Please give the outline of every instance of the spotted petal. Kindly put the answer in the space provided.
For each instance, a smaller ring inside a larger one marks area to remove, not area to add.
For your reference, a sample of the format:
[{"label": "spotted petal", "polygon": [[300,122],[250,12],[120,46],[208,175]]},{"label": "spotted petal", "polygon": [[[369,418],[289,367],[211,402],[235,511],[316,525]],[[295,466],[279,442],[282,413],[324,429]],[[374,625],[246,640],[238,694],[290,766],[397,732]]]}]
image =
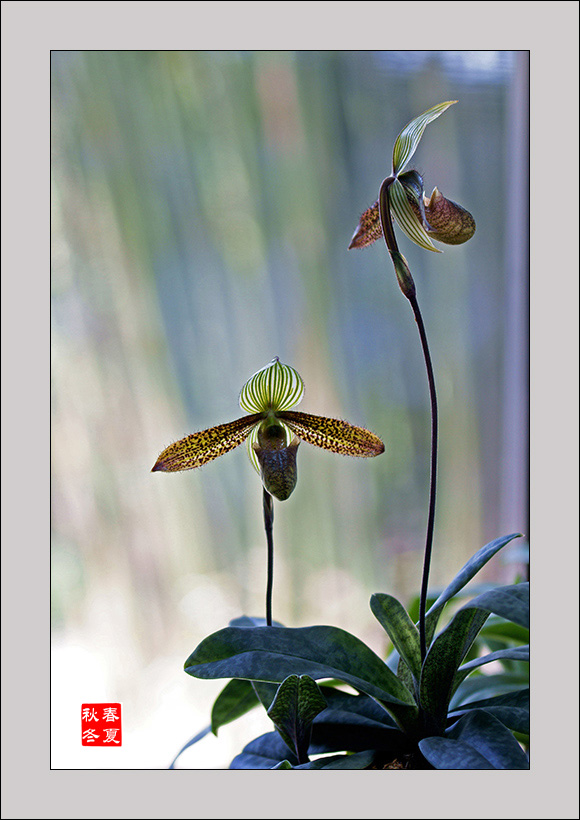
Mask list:
[{"label": "spotted petal", "polygon": [[199,467],[228,452],[243,443],[253,428],[261,422],[264,417],[263,413],[252,414],[232,422],[216,426],[203,431],[192,434],[168,446],[160,455],[152,470],[170,472],[186,470]]},{"label": "spotted petal", "polygon": [[241,390],[239,402],[242,409],[251,413],[258,413],[272,410],[276,412],[280,410],[287,410],[300,402],[304,392],[304,384],[301,377],[295,369],[280,362],[277,356],[270,363],[255,373],[246,383]]},{"label": "spotted petal", "polygon": [[384,444],[378,437],[366,429],[352,425],[344,421],[293,411],[286,411],[278,414],[279,419],[284,421],[299,438],[306,442],[339,454],[360,457],[374,457],[384,452]]}]

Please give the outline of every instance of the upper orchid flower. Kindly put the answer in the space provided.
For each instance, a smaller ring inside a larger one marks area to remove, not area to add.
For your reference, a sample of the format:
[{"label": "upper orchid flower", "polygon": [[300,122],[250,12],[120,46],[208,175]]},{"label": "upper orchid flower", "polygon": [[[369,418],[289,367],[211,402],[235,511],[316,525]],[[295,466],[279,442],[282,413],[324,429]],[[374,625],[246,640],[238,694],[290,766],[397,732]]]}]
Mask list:
[{"label": "upper orchid flower", "polygon": [[[445,198],[435,186],[430,198],[425,195],[422,178],[416,170],[404,170],[414,153],[427,125],[457,101],[446,101],[432,108],[415,118],[401,131],[395,142],[393,153],[393,163],[389,191],[390,209],[398,224],[411,240],[425,249],[440,252],[432,243],[431,238],[450,245],[462,244],[471,238],[475,231],[475,221],[469,212],[456,203]],[[371,244],[383,235],[378,200],[363,213],[358,226],[348,248],[361,248]]]},{"label": "upper orchid flower", "polygon": [[250,414],[233,421],[188,436],[167,447],[159,456],[152,470],[170,472],[190,469],[201,466],[235,448],[247,439],[250,459],[261,476],[264,487],[271,495],[285,501],[292,493],[297,481],[296,456],[300,440],[340,454],[362,457],[372,457],[384,452],[384,445],[378,437],[367,430],[339,420],[290,410],[301,401],[304,391],[303,381],[295,369],[281,363],[277,357],[252,376],[242,388],[239,399],[240,407]]}]

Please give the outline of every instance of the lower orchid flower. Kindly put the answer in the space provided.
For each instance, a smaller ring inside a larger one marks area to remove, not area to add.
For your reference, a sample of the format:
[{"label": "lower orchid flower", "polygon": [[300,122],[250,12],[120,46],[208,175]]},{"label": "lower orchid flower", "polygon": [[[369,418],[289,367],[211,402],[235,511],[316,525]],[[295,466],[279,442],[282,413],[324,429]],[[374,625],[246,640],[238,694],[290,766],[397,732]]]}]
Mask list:
[{"label": "lower orchid flower", "polygon": [[233,421],[192,434],[168,446],[159,456],[151,471],[175,472],[199,467],[239,446],[247,439],[250,460],[261,476],[265,490],[279,500],[287,500],[295,487],[297,479],[296,457],[299,444],[303,441],[339,454],[360,457],[374,457],[384,452],[384,444],[377,436],[365,429],[340,420],[291,410],[303,398],[304,384],[296,369],[281,363],[276,356],[270,363],[255,373],[242,388],[239,399],[240,407],[250,414]]}]

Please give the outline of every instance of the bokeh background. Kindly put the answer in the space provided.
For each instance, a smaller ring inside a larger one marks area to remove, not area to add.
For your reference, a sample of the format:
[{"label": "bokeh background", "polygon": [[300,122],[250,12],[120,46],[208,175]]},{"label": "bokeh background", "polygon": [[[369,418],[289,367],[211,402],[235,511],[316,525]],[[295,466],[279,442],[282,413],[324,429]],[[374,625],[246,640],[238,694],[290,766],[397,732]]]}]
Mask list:
[{"label": "bokeh background", "polygon": [[[416,282],[432,351],[440,408],[439,492],[431,586],[444,586],[467,559],[489,539],[528,528],[528,52],[303,51],[275,52],[54,51],[52,59],[52,633],[53,768],[162,768],[209,719],[211,704],[225,682],[198,681],[183,673],[183,661],[203,638],[240,614],[265,615],[266,556],[260,484],[243,446],[199,470],[170,475],[149,472],[162,448],[179,437],[242,416],[236,400],[246,379],[275,356],[299,370],[307,386],[300,409],[369,427],[385,441],[385,454],[373,460],[343,458],[303,444],[298,455],[299,483],[291,499],[275,507],[274,617],[291,627],[324,622],[350,630],[382,655],[388,642],[367,605],[372,592],[389,591],[407,604],[419,590],[427,506],[430,422],[424,365],[412,313],[398,286],[383,242],[363,250],[346,250],[360,215],[375,199],[390,166],[394,137],[410,119],[444,99],[460,101],[428,127],[412,164],[422,173],[428,193],[435,187],[473,212],[478,230],[469,244],[430,254],[399,237]],[[178,765],[195,768],[224,768],[245,742],[270,726],[256,711],[185,752]],[[80,747],[80,703],[122,701],[125,743],[117,752]],[[526,568],[523,538],[485,568],[483,580],[509,583]]]}]

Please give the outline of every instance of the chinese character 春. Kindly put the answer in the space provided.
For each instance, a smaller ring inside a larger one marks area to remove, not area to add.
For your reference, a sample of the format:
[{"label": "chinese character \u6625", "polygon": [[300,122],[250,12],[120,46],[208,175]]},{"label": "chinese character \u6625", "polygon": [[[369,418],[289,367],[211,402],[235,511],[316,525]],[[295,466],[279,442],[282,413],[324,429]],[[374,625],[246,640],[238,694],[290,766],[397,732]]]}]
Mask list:
[{"label": "chinese character \u6625", "polygon": [[103,711],[103,719],[107,722],[118,720],[119,718],[116,707],[105,707]]}]

